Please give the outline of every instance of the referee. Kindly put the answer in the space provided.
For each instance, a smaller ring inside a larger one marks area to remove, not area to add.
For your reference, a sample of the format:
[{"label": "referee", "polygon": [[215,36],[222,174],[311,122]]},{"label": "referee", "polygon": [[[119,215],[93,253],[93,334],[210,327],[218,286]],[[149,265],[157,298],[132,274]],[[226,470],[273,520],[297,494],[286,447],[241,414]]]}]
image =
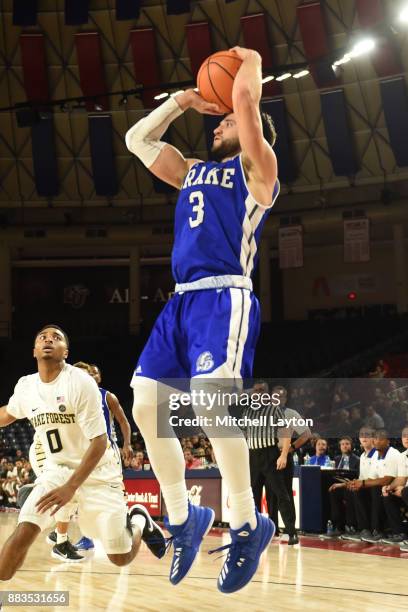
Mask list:
[{"label": "referee", "polygon": [[[272,424],[284,416],[278,403],[271,401],[266,405],[255,411],[254,406],[245,407],[242,411],[240,416],[246,418],[249,422],[254,419],[262,419],[265,425],[248,424],[243,428],[249,448],[250,462],[251,484],[257,509],[261,512],[262,492],[264,487],[273,492],[277,500],[277,508],[280,512],[289,538],[288,544],[294,544],[298,543],[295,525],[295,509],[285,484],[284,474],[290,445],[290,437],[284,439],[280,450],[278,443],[277,427]],[[249,393],[254,398],[269,392],[269,385],[265,382],[257,382]]]},{"label": "referee", "polygon": [[[290,443],[286,466],[283,471],[285,485],[289,495],[291,503],[293,507],[293,512],[296,512],[293,497],[293,484],[294,468],[293,453],[300,449],[311,437],[311,431],[308,426],[299,424],[301,416],[297,411],[287,407],[287,391],[285,387],[278,385],[272,389],[272,395],[279,395],[280,401],[279,407],[285,418],[290,419],[297,419],[299,423],[295,426],[291,425],[283,429],[280,429],[278,433],[279,441],[279,446],[281,446],[285,438],[293,439],[295,433],[297,437]],[[277,526],[278,531],[278,517],[277,498],[270,488],[266,486],[266,497],[268,508],[272,508],[271,517]]]}]

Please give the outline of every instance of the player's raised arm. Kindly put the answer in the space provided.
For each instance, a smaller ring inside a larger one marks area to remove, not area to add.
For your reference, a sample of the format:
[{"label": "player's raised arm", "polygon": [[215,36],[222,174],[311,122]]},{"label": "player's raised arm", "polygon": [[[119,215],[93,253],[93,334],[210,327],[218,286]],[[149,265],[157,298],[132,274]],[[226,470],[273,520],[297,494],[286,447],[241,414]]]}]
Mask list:
[{"label": "player's raised arm", "polygon": [[271,204],[272,194],[277,177],[277,162],[275,154],[271,146],[264,138],[259,106],[262,92],[261,57],[256,51],[235,46],[234,50],[243,61],[234,81],[232,94],[234,114],[237,123],[239,139],[245,168],[248,173],[255,181],[264,185],[265,195],[260,203],[267,206]]},{"label": "player's raised arm", "polygon": [[3,406],[1,407],[0,408],[0,427],[4,427],[7,426],[12,423],[17,419],[7,411],[7,406]]},{"label": "player's raised arm", "polygon": [[179,189],[187,172],[192,164],[200,160],[192,159],[186,159],[178,149],[160,140],[172,122],[190,107],[201,113],[212,114],[219,114],[217,105],[204,101],[192,88],[172,96],[127,131],[125,139],[127,148],[139,158],[142,162],[155,176]]}]

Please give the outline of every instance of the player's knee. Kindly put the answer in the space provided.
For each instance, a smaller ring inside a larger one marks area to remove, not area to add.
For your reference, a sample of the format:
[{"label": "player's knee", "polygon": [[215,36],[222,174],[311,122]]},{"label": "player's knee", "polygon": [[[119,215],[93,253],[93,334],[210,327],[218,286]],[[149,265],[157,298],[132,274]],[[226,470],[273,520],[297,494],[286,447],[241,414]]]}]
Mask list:
[{"label": "player's knee", "polygon": [[140,426],[140,423],[147,417],[151,416],[151,411],[157,408],[157,384],[154,380],[142,377],[137,377],[133,383],[134,395],[134,399],[132,411],[133,417],[136,423]]}]

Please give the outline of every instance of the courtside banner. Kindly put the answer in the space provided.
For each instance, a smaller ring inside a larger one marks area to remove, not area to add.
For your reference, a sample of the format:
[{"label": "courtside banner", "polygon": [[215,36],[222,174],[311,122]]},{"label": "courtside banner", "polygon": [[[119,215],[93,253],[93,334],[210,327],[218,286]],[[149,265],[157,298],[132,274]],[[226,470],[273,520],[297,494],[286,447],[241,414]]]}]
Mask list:
[{"label": "courtside banner", "polygon": [[279,228],[279,265],[281,269],[298,268],[303,266],[303,227],[300,225],[296,225],[292,226]]},{"label": "courtside banner", "polygon": [[124,482],[125,488],[127,495],[127,502],[129,507],[136,503],[141,504],[146,507],[146,508],[153,517],[161,516],[161,504],[160,485],[156,479],[136,479],[125,479]]},{"label": "courtside banner", "polygon": [[370,248],[369,219],[353,219],[344,221],[344,262],[348,263],[361,262],[366,262],[370,260]]},{"label": "courtside banner", "polygon": [[390,437],[399,439],[403,428],[408,421],[408,379],[364,378],[340,378],[334,379],[322,378],[243,380],[201,378],[190,379],[169,379],[158,381],[158,420],[157,425],[158,437],[173,437],[182,438],[204,434],[208,437],[242,437],[267,440],[277,436],[282,439],[301,435],[306,432],[317,433],[323,437],[338,438],[345,435],[357,437],[362,426],[371,430],[386,429]]}]

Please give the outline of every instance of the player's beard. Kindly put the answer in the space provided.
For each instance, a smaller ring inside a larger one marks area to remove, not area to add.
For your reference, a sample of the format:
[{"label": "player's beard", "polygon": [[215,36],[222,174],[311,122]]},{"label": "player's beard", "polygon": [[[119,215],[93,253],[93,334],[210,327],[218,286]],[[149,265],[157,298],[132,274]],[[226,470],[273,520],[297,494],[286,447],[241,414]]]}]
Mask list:
[{"label": "player's beard", "polygon": [[223,159],[233,157],[240,152],[240,144],[238,138],[222,141],[218,146],[217,143],[211,147],[211,159],[217,162],[221,162]]}]

